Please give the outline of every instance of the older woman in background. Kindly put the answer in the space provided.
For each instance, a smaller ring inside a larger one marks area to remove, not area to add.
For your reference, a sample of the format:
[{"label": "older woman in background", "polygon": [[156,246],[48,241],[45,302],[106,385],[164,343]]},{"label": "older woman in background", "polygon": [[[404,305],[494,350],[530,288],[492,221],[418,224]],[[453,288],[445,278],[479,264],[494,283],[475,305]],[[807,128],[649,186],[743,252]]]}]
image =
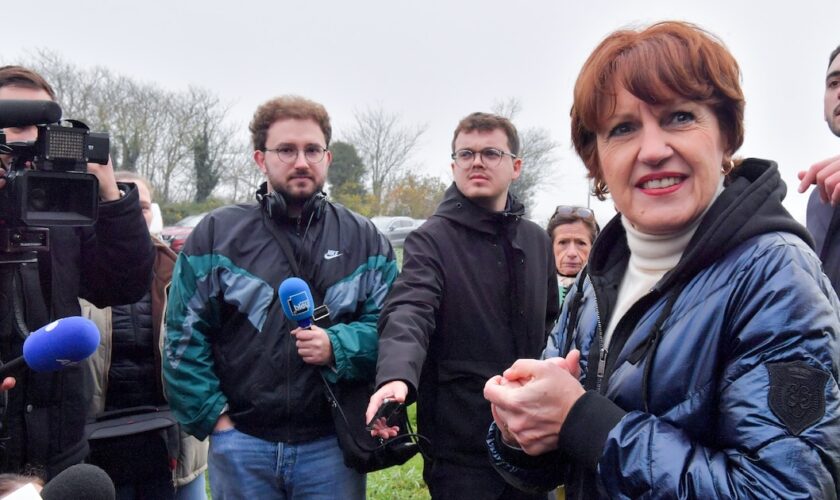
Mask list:
[{"label": "older woman in background", "polygon": [[619,213],[604,229],[590,254],[587,277],[572,289],[554,334],[562,356],[543,361],[521,360],[484,387],[495,418],[487,440],[495,466],[506,479],[524,489],[545,490],[562,483],[572,498],[682,497],[687,498],[835,498],[840,480],[840,394],[838,390],[838,301],[811,247],[810,237],[780,204],[786,190],[773,161],[732,159],[743,140],[743,99],[737,62],[718,39],[692,24],[666,21],[639,31],[625,30],[612,33],[592,53],[578,77],[571,116],[573,141],[601,198],[609,192]]},{"label": "older woman in background", "polygon": [[586,264],[593,243],[599,232],[599,228],[594,216],[594,212],[588,208],[562,205],[557,207],[548,224],[546,229],[551,239],[558,279],[560,302],[562,304],[577,275]]}]

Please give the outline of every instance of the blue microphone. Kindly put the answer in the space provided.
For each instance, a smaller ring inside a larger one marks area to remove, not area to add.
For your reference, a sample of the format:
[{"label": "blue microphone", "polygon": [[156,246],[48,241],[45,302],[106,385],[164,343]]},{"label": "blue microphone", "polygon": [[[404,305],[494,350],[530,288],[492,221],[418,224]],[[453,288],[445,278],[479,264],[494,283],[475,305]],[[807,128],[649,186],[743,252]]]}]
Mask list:
[{"label": "blue microphone", "polygon": [[12,360],[0,367],[0,380],[25,365],[37,372],[45,372],[56,371],[66,366],[74,364],[88,357],[96,351],[100,341],[100,333],[94,322],[83,317],[75,316],[57,320],[31,333],[25,340],[23,346],[23,356]]},{"label": "blue microphone", "polygon": [[297,325],[302,328],[308,328],[312,323],[311,319],[314,311],[314,300],[309,285],[303,280],[296,277],[291,277],[284,280],[278,287],[278,293],[282,308],[285,315],[289,320],[297,322]]}]

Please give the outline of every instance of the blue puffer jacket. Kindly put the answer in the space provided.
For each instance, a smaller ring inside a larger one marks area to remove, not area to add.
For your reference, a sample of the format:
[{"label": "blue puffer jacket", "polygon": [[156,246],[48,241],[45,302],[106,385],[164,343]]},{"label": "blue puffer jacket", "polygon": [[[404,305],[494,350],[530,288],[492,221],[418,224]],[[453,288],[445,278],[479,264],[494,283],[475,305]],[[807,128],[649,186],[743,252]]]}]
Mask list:
[{"label": "blue puffer jacket", "polygon": [[502,443],[493,425],[487,440],[492,462],[507,480],[525,490],[545,490],[564,483],[569,498],[837,498],[840,475],[840,394],[838,390],[839,302],[809,245],[811,239],[780,205],[785,189],[774,163],[747,159],[705,216],[678,265],[625,314],[617,326],[608,349],[601,349],[601,328],[609,322],[629,256],[624,230],[617,217],[606,227],[592,251],[588,276],[573,288],[554,333],[553,345],[564,353],[573,346],[581,349],[581,381],[587,391],[571,410],[560,433],[558,451],[532,458]]}]

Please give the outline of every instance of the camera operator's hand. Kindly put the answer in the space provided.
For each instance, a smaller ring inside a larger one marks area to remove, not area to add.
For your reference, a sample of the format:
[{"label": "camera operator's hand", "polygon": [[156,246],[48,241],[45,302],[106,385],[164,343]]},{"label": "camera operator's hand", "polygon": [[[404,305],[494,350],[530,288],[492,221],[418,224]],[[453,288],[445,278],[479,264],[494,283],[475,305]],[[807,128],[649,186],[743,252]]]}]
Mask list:
[{"label": "camera operator's hand", "polygon": [[99,192],[101,201],[105,202],[114,201],[120,199],[121,195],[114,176],[114,171],[111,159],[109,155],[109,160],[106,165],[102,165],[95,163],[88,163],[87,167],[87,171],[97,177],[99,184]]}]

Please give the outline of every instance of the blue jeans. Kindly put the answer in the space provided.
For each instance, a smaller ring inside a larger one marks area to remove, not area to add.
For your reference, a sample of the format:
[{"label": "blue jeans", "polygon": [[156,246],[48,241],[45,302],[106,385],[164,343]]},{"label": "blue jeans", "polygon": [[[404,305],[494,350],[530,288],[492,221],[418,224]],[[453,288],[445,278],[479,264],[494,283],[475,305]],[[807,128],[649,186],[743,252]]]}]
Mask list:
[{"label": "blue jeans", "polygon": [[207,500],[205,485],[205,474],[201,474],[192,481],[178,488],[175,495],[175,500]]},{"label": "blue jeans", "polygon": [[365,476],[344,465],[342,454],[335,435],[300,444],[290,444],[269,442],[241,432],[235,429],[229,429],[211,434],[208,460],[212,499],[217,500],[252,499],[365,499]]}]

